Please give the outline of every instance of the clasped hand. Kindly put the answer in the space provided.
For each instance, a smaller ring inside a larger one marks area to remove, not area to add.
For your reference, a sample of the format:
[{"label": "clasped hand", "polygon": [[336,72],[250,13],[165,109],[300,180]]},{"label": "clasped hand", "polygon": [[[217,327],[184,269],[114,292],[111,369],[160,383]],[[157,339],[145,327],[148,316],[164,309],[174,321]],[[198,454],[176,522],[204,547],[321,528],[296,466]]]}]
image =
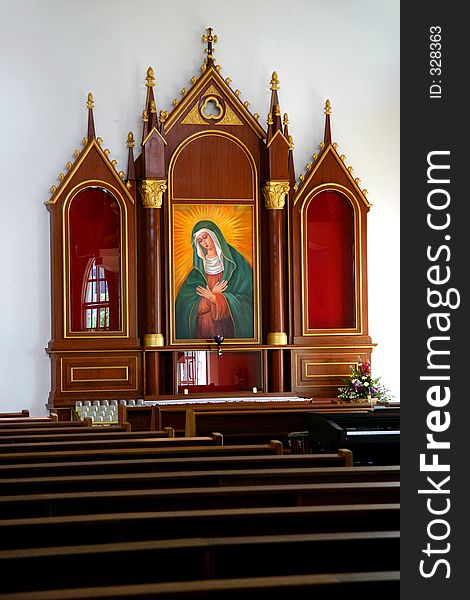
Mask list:
[{"label": "clasped hand", "polygon": [[217,282],[211,290],[208,285],[206,287],[198,286],[196,289],[197,294],[210,300],[211,300],[214,295],[222,293],[226,290],[228,286],[228,282],[225,280],[221,280]]}]

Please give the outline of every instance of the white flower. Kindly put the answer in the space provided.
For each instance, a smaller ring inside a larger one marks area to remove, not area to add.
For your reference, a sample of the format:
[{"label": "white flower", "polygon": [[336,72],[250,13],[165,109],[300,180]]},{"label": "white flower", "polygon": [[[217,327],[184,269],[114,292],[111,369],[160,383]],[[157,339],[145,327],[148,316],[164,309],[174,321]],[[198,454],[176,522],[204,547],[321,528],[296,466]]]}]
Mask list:
[{"label": "white flower", "polygon": [[369,386],[369,384],[370,383],[366,382],[365,381],[364,386]]}]

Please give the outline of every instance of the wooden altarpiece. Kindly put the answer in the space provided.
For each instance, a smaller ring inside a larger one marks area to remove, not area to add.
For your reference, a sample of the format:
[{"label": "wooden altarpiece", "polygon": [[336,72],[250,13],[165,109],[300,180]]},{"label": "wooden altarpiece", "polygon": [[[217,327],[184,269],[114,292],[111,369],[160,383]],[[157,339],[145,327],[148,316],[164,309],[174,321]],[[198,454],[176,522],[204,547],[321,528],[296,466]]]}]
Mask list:
[{"label": "wooden altarpiece", "polygon": [[370,359],[373,344],[368,334],[367,295],[367,214],[370,204],[330,137],[330,102],[326,101],[324,141],[297,185],[294,172],[293,147],[286,114],[281,115],[278,77],[274,71],[270,82],[271,96],[266,130],[221,73],[214,59],[215,36],[210,28],[203,37],[207,55],[200,72],[170,110],[157,113],[154,71],[148,68],[140,154],[134,159],[134,136],[128,133],[128,171],[119,173],[95,131],[92,94],[88,96],[88,129],[84,144],[46,202],[51,217],[52,335],[47,349],[53,365],[48,409],[67,411],[77,400],[185,398],[279,393],[311,397],[337,397],[337,389],[359,356]]}]

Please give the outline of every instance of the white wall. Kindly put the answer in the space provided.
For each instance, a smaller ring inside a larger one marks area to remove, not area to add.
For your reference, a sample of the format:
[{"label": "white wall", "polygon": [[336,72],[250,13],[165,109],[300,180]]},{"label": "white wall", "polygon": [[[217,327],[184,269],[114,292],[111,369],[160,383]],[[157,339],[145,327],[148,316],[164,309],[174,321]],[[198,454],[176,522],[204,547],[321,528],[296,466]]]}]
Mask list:
[{"label": "white wall", "polygon": [[126,170],[126,140],[129,129],[140,139],[146,68],[153,65],[156,75],[157,109],[171,110],[171,102],[196,74],[205,56],[200,36],[209,25],[219,37],[215,56],[224,77],[229,77],[265,125],[270,96],[269,83],[273,69],[279,73],[281,110],[288,113],[295,144],[296,173],[300,174],[323,138],[325,98],[331,98],[333,139],[369,192],[369,282],[370,333],[377,346],[373,353],[373,372],[399,396],[399,0],[247,0],[208,2],[189,0],[79,0],[0,0],[0,70],[2,85],[0,103],[2,146],[0,212],[0,411],[27,408],[35,415],[44,414],[50,383],[50,363],[45,351],[50,335],[49,217],[44,205],[57,178],[86,133],[86,95],[91,90],[95,97],[95,128],[122,170]]}]

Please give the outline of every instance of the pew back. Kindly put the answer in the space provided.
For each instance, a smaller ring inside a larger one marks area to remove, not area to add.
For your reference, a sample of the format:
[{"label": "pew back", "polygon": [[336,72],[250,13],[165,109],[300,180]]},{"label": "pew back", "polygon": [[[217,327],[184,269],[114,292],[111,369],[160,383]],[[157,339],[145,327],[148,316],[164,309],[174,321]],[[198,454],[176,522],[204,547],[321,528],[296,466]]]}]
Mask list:
[{"label": "pew back", "polygon": [[[282,469],[322,467],[333,468],[352,466],[352,452],[347,450],[332,454],[313,454],[297,455],[276,453],[276,450],[282,450],[282,445],[278,441],[276,445],[251,446],[249,452],[244,452],[245,447],[224,447],[223,451],[217,449],[221,446],[215,447],[215,451],[209,454],[196,456],[188,454],[170,457],[162,454],[155,455],[151,458],[116,458],[109,460],[79,460],[73,461],[0,464],[0,479],[12,479],[20,477],[67,476],[126,473],[176,472],[192,470],[197,471],[227,470]],[[227,448],[233,450],[227,454]]]}]

